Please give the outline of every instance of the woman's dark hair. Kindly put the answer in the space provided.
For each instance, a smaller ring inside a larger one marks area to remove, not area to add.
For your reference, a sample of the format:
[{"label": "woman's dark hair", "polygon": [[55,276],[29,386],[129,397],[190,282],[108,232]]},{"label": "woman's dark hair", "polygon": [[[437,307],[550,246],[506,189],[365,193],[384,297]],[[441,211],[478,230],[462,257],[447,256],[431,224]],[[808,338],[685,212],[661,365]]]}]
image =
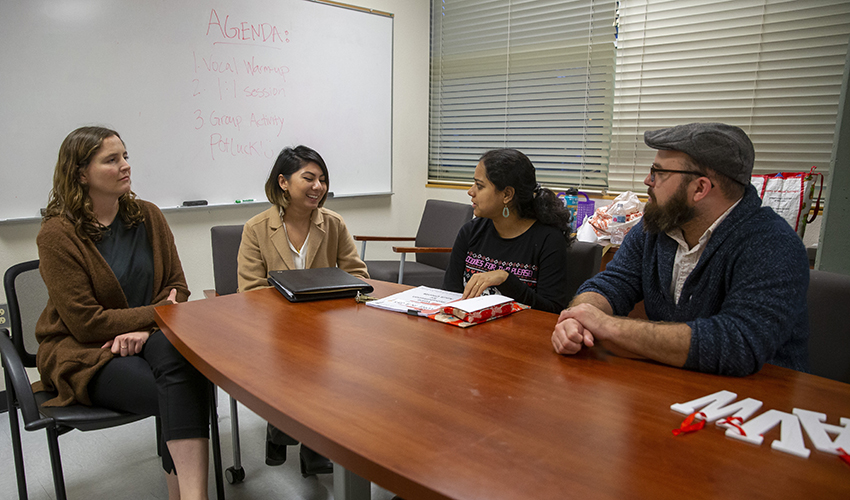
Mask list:
[{"label": "woman's dark hair", "polygon": [[569,211],[553,191],[542,187],[536,181],[535,169],[532,163],[526,155],[516,149],[497,149],[486,152],[480,159],[484,166],[487,178],[500,192],[509,186],[513,187],[515,192],[513,204],[509,209],[516,212],[521,218],[533,218],[544,224],[556,227],[563,232],[568,239],[571,232]]},{"label": "woman's dark hair", "polygon": [[[93,241],[100,241],[104,232],[109,230],[101,224],[94,213],[91,199],[88,194],[88,187],[81,182],[81,173],[89,164],[101,147],[104,140],[113,136],[121,139],[116,131],[104,127],[90,126],[76,129],[69,134],[61,144],[54,172],[52,189],[49,195],[48,205],[43,212],[43,222],[58,216],[64,216],[74,225],[76,234],[82,239],[89,239]],[[127,227],[133,227],[143,222],[144,218],[135,194],[131,191],[119,197],[119,216]]]},{"label": "woman's dark hair", "polygon": [[325,184],[328,189],[317,206],[322,207],[327,198],[329,190],[329,176],[327,167],[322,157],[314,149],[301,145],[294,148],[283,148],[271,170],[265,186],[265,192],[268,199],[271,203],[286,210],[289,204],[289,196],[280,186],[278,179],[281,174],[288,181],[292,175],[309,163],[315,163],[320,167],[325,178]]}]

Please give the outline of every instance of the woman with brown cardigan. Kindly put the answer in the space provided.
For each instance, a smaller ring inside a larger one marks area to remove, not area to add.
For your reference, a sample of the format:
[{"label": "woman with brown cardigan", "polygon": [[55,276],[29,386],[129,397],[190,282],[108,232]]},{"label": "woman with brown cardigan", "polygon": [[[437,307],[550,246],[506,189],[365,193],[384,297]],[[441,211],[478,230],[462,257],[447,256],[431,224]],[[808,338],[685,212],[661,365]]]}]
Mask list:
[{"label": "woman with brown cardigan", "polygon": [[161,212],[153,204],[137,199],[130,186],[130,167],[126,147],[116,131],[98,127],[83,127],[68,134],[60,148],[50,198],[37,239],[41,273],[49,294],[49,300],[35,328],[39,345],[37,363],[41,378],[35,389],[56,391],[59,395],[45,404],[52,405],[91,404],[144,415],[160,415],[162,422],[163,462],[170,499],[207,499],[209,396],[208,381],[180,355],[154,323],[154,306],[185,301],[189,294],[171,231]]}]

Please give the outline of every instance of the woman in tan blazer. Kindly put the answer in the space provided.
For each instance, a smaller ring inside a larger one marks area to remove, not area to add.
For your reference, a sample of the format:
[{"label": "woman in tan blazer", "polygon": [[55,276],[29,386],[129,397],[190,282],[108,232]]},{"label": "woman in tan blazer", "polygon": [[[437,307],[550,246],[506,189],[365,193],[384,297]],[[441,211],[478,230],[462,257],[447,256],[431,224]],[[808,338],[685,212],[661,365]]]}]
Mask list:
[{"label": "woman in tan blazer", "polygon": [[322,207],[327,197],[329,182],[328,171],[323,159],[316,151],[304,146],[285,148],[277,158],[265,186],[266,195],[273,206],[249,220],[245,225],[238,256],[238,287],[240,292],[268,286],[268,271],[275,270],[320,268],[336,266],[357,277],[368,278],[367,266],[359,257],[353,240],[341,216],[335,212]]},{"label": "woman in tan blazer", "polygon": [[[321,268],[335,266],[357,277],[368,278],[367,266],[358,256],[354,242],[340,215],[322,207],[327,198],[329,183],[328,169],[323,159],[316,151],[304,146],[284,149],[277,158],[265,186],[266,196],[274,206],[252,218],[245,224],[238,256],[238,288],[240,292],[268,286],[268,272],[274,270]],[[280,465],[286,460],[286,445],[298,443],[269,424],[267,429],[266,460],[267,465]],[[332,472],[332,463],[302,444],[300,455],[302,475]]]}]

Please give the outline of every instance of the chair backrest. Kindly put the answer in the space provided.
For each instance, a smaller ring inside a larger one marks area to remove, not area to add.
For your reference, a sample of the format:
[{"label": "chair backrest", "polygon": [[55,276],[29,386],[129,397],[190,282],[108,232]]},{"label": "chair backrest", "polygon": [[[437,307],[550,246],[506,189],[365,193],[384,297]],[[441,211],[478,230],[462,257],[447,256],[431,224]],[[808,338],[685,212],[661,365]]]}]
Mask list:
[{"label": "chair backrest", "polygon": [[850,302],[850,276],[817,270],[810,270],[810,280],[807,298],[809,318],[809,341],[808,345],[810,370],[813,374],[840,381],[850,384],[850,326],[845,309]]},{"label": "chair backrest", "polygon": [[[474,207],[469,203],[461,203],[439,200],[427,200],[416,236],[415,245],[422,247],[452,247],[460,229],[464,224],[472,219]],[[421,253],[416,256],[417,262],[445,270],[449,266],[450,253]]]},{"label": "chair backrest", "polygon": [[238,288],[237,271],[237,258],[242,236],[243,226],[239,225],[225,225],[211,227],[211,238],[215,291],[220,295],[236,293]]},{"label": "chair backrest", "polygon": [[35,367],[35,354],[38,348],[38,343],[35,337],[35,326],[48,301],[48,293],[38,269],[39,261],[33,260],[12,266],[6,272],[4,278],[4,289],[7,300],[12,340],[25,366],[30,367]]},{"label": "chair backrest", "polygon": [[600,269],[602,256],[603,246],[595,243],[573,241],[567,250],[567,258],[566,262],[567,272],[567,281],[566,286],[568,294],[568,300],[571,300],[580,286],[588,279],[594,276]]}]

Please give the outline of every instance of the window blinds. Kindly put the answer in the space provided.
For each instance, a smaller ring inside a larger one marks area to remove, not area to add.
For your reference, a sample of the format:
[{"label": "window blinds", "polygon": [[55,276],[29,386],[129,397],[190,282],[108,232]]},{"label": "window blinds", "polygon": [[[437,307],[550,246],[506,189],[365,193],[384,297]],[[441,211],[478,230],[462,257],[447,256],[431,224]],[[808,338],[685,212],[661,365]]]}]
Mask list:
[{"label": "window blinds", "polygon": [[470,183],[479,157],[487,150],[502,147],[517,148],[528,155],[536,167],[538,182],[548,186],[575,186],[587,188],[606,187],[613,98],[614,39],[615,2],[611,0],[434,0],[432,12],[432,33],[429,180]]},{"label": "window blinds", "polygon": [[642,184],[655,153],[643,143],[643,131],[697,121],[718,121],[740,126],[750,137],[756,149],[755,173],[808,170],[814,164],[823,174],[828,171],[834,137],[837,109],[850,30],[850,3],[846,0],[622,0],[620,6],[613,122],[609,171],[609,188],[614,191],[645,191]]}]

